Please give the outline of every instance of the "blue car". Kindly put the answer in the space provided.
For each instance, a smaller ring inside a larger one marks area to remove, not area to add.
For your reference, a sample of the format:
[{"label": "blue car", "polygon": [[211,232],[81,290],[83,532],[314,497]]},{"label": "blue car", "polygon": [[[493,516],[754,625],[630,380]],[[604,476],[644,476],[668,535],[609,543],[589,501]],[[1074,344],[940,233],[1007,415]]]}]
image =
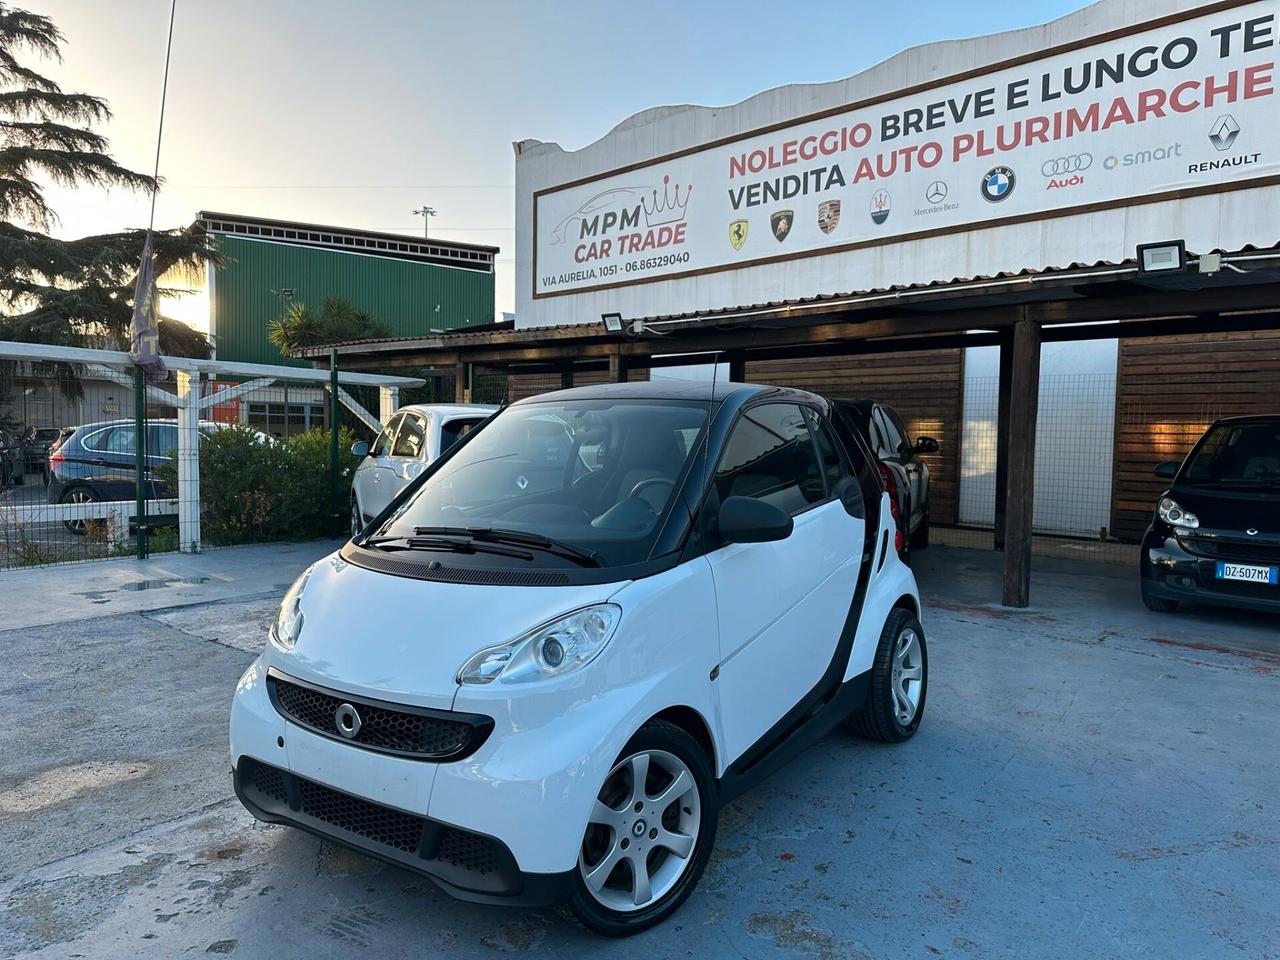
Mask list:
[{"label": "blue car", "polygon": [[[77,428],[49,458],[48,503],[83,503],[134,499],[136,495],[136,426],[134,420],[114,420],[84,425]],[[154,469],[172,460],[178,445],[178,428],[176,419],[147,421],[146,466],[147,498],[162,498],[169,495],[167,489],[155,478]],[[228,425],[202,420],[199,426],[200,434],[207,436]],[[73,533],[84,534],[89,520],[68,520],[63,523]]]}]

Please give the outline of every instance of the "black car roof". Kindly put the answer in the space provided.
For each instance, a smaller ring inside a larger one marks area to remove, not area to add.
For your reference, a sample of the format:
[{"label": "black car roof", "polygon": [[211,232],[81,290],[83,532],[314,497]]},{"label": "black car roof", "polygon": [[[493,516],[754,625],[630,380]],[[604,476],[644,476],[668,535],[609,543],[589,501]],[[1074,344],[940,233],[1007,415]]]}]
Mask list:
[{"label": "black car roof", "polygon": [[672,379],[663,379],[622,383],[609,383],[558,390],[517,401],[515,405],[554,401],[602,399],[655,399],[705,402],[721,400],[744,393],[757,393],[777,388],[727,381],[703,381]]},{"label": "black car roof", "polygon": [[1263,423],[1275,422],[1280,424],[1280,413],[1274,414],[1255,414],[1224,417],[1214,421],[1214,425],[1221,424],[1228,424],[1258,422]]}]

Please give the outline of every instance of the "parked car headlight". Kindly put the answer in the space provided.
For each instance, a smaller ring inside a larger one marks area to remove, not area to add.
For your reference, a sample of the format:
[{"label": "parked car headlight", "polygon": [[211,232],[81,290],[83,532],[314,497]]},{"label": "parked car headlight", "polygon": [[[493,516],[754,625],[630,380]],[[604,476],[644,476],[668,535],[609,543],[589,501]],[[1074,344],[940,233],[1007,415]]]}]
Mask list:
[{"label": "parked car headlight", "polygon": [[287,652],[293,648],[300,634],[304,620],[301,608],[301,598],[314,565],[305,570],[295,581],[284,596],[277,619],[270,631],[270,639],[279,648]]},{"label": "parked car headlight", "polygon": [[1163,497],[1158,504],[1158,515],[1166,522],[1180,527],[1195,528],[1199,526],[1199,521],[1196,515],[1185,510],[1172,498]]},{"label": "parked car headlight", "polygon": [[469,659],[458,672],[457,682],[468,684],[487,684],[496,680],[503,683],[521,683],[563,676],[588,664],[599,654],[614,633],[621,616],[621,607],[605,602],[579,609],[540,626],[511,641],[484,649]]}]

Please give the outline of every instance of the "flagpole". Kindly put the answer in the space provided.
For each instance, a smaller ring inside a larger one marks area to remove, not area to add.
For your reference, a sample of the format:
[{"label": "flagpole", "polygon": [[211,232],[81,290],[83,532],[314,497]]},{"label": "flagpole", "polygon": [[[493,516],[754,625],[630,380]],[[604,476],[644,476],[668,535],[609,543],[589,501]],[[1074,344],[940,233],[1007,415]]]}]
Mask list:
[{"label": "flagpole", "polygon": [[[146,372],[141,364],[135,363],[134,371],[135,385],[135,440],[136,554],[138,560],[144,560],[148,557],[147,475]],[[159,181],[159,169],[174,25],[177,0],[171,0],[164,66],[148,226],[144,244],[144,259],[150,254],[153,258],[152,239]],[[159,310],[153,299],[158,293],[154,288],[154,274],[152,273],[150,296],[153,300],[150,310]],[[135,291],[135,314],[139,308]],[[144,264],[140,271],[140,279],[147,265]],[[154,355],[159,356],[158,343]]]}]

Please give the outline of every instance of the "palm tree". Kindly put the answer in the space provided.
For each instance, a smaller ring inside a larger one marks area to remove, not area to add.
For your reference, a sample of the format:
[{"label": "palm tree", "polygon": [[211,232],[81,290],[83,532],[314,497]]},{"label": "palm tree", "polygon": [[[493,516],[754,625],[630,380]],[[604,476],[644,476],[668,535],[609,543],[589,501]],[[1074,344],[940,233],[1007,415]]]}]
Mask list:
[{"label": "palm tree", "polygon": [[269,324],[269,335],[271,342],[278,346],[284,356],[289,357],[295,350],[304,347],[390,336],[391,331],[389,327],[341,297],[332,296],[325,299],[322,309],[318,313],[303,302],[291,304],[284,317]]},{"label": "palm tree", "polygon": [[[64,37],[50,18],[0,3],[0,338],[74,345],[88,335],[106,335],[125,342],[132,313],[132,287],[146,231],[136,229],[63,241],[47,235],[59,219],[40,188],[42,180],[66,186],[150,191],[157,185],[152,177],[123,168],[107,153],[108,139],[92,128],[111,119],[106,101],[86,93],[66,92],[54,81],[21,61],[23,54],[60,62]],[[217,259],[202,230],[191,228],[155,231],[156,272],[198,273],[207,259]]]}]

